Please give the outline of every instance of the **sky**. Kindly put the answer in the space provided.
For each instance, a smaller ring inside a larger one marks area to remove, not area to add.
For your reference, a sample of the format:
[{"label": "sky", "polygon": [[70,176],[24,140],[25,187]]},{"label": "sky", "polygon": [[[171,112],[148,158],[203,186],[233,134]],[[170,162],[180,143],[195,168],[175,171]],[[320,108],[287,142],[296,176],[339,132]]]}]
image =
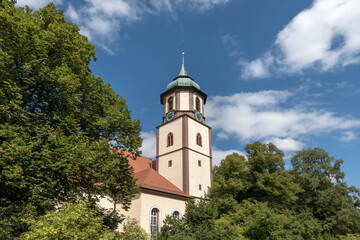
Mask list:
[{"label": "sky", "polygon": [[[206,124],[212,128],[213,163],[218,164],[228,153],[237,152],[244,155],[244,146],[255,141],[272,142],[285,153],[286,168],[291,169],[290,157],[293,153],[299,150],[318,147],[327,150],[332,157],[345,160],[342,169],[346,173],[345,181],[360,188],[360,111],[359,107],[360,97],[360,0],[354,0],[148,0],[76,0],[54,0],[54,4],[64,11],[65,18],[79,26],[81,34],[85,35],[96,48],[98,61],[90,63],[93,74],[102,77],[106,83],[110,83],[114,91],[125,98],[134,119],[140,120],[143,140],[142,155],[155,159],[156,127],[162,123],[163,107],[160,103],[160,95],[179,72],[181,64],[181,52],[185,51],[185,65],[188,73],[208,96],[205,108]],[[18,0],[18,6],[28,5],[35,10],[48,4],[50,0]]]}]

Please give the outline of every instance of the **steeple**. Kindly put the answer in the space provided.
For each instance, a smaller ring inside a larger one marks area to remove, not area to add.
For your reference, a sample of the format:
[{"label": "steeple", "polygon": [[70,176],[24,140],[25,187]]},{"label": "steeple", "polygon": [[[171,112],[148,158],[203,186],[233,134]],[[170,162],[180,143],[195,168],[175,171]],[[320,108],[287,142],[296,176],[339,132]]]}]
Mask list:
[{"label": "steeple", "polygon": [[211,186],[212,172],[211,133],[211,128],[205,124],[204,109],[207,95],[200,90],[200,86],[188,75],[185,69],[184,58],[184,53],[182,53],[182,62],[180,72],[167,86],[167,90],[160,95],[160,101],[164,108],[164,113],[162,117],[162,124],[157,127],[156,170],[173,184],[187,194],[196,198],[200,198],[205,196],[204,192]]},{"label": "steeple", "polygon": [[173,79],[173,81],[168,84],[167,89],[168,90],[174,87],[178,86],[182,86],[189,87],[191,86],[196,88],[200,90],[200,86],[188,75],[185,69],[184,58],[185,53],[183,51],[182,53],[182,63],[180,71],[178,76]]},{"label": "steeple", "polygon": [[184,57],[185,53],[183,51],[182,54],[182,64],[181,69],[178,76],[188,76],[188,75],[185,69],[184,61]]}]

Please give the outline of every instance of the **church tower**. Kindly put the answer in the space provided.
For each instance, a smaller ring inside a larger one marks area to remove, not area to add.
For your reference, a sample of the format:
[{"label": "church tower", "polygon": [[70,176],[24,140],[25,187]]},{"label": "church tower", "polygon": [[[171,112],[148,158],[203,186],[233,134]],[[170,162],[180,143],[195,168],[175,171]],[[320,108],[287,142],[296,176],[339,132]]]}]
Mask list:
[{"label": "church tower", "polygon": [[160,124],[157,129],[156,170],[163,176],[185,193],[194,197],[203,197],[205,192],[211,187],[212,179],[211,128],[205,124],[204,107],[206,101],[207,95],[200,90],[200,86],[187,74],[184,64],[184,53],[182,53],[182,65],[179,75],[170,82],[167,86],[167,90],[160,95],[160,101],[164,106],[164,113],[161,126]]}]

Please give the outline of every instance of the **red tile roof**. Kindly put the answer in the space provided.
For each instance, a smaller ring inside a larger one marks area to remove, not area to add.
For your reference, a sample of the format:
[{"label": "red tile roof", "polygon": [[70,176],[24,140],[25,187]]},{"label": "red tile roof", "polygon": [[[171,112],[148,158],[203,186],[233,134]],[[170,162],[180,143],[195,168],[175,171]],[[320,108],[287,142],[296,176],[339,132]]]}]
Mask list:
[{"label": "red tile roof", "polygon": [[129,162],[130,164],[134,169],[134,173],[136,173],[144,170],[149,169],[151,168],[152,160],[148,158],[141,156],[140,156],[135,159],[129,158]]},{"label": "red tile roof", "polygon": [[128,159],[130,164],[134,170],[134,176],[137,180],[137,184],[140,188],[147,189],[179,196],[186,197],[190,197],[160,174],[158,172],[151,168],[152,160],[146,157],[140,156],[135,159],[131,153],[123,151],[123,152]]},{"label": "red tile roof", "polygon": [[144,170],[135,174],[135,178],[137,179],[137,184],[142,188],[168,193],[178,195],[185,197],[190,197],[190,196],[186,194],[153,169],[149,167],[149,169]]}]

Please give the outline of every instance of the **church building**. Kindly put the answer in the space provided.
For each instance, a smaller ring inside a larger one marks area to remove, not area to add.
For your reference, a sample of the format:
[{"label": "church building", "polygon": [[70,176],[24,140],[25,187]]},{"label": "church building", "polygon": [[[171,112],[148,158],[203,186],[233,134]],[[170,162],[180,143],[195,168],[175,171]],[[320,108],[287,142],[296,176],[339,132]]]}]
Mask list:
[{"label": "church building", "polygon": [[[185,69],[183,52],[180,74],[167,85],[167,90],[160,95],[160,102],[164,107],[164,113],[161,120],[161,124],[157,126],[156,143],[156,161],[142,156],[134,160],[129,156],[129,161],[134,170],[134,174],[140,191],[132,200],[131,208],[127,211],[120,211],[127,217],[134,218],[139,221],[141,227],[150,234],[154,234],[161,229],[162,222],[168,214],[180,218],[185,212],[185,204],[189,198],[202,198],[212,183],[211,128],[205,124],[204,106],[206,102],[207,95],[200,90],[200,86],[188,75]],[[110,208],[111,204],[107,199],[102,199],[100,205]],[[116,208],[121,210],[121,205]]]}]

